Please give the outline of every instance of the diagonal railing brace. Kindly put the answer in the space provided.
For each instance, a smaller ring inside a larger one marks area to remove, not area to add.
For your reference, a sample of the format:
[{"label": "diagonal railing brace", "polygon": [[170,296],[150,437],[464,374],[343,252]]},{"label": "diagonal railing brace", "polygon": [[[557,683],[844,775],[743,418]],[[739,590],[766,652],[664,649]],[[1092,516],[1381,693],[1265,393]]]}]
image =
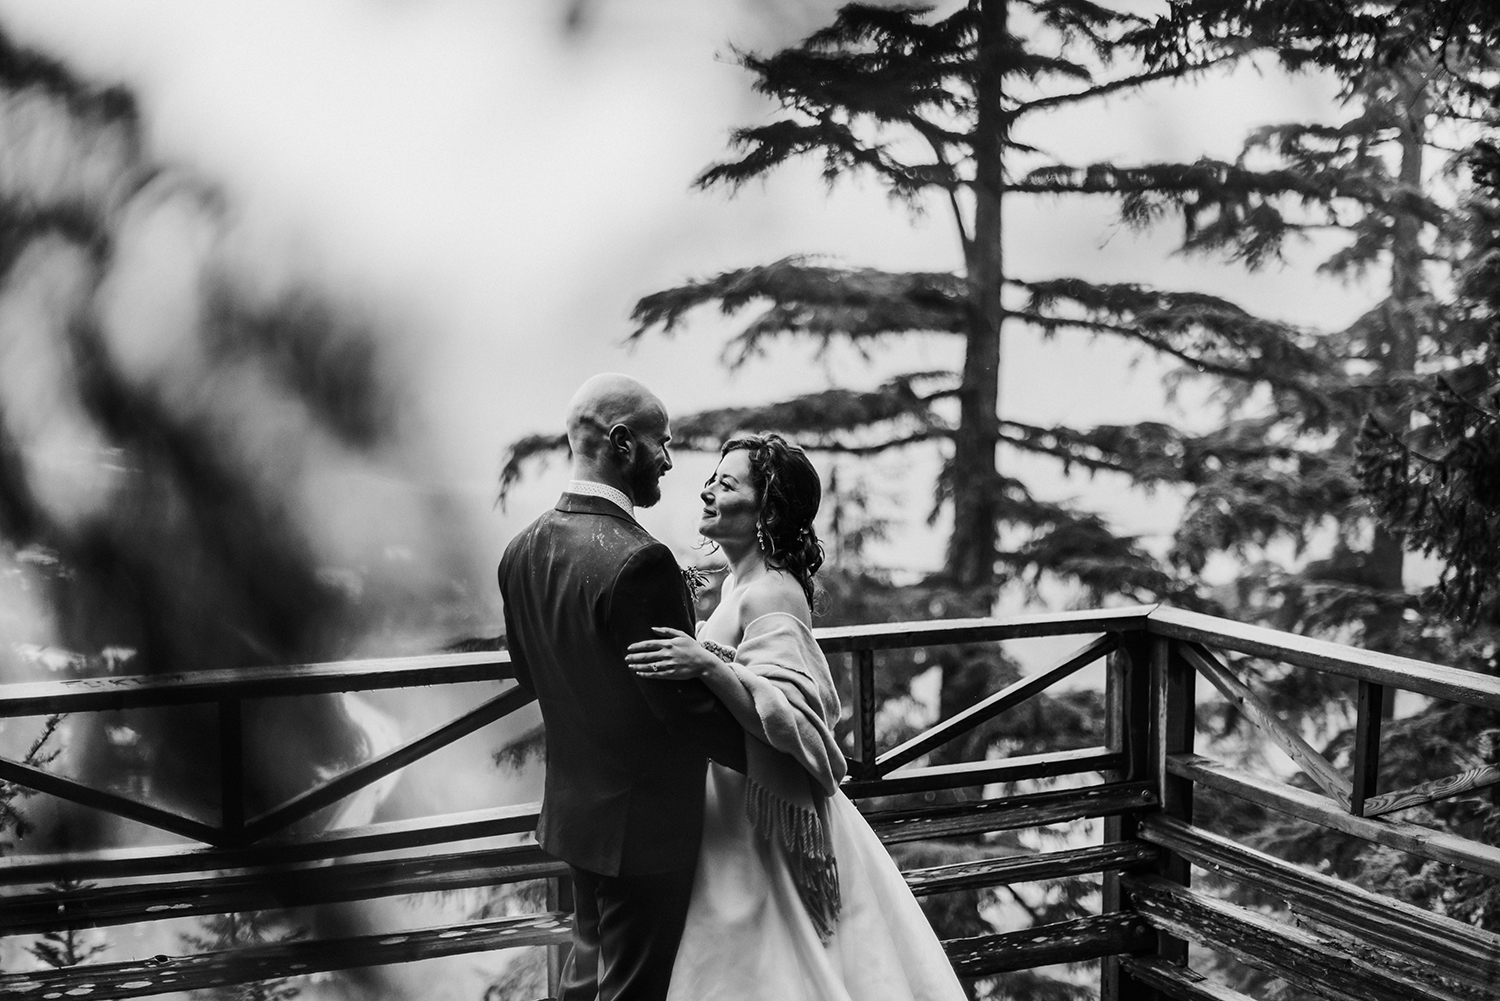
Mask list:
[{"label": "diagonal railing brace", "polygon": [[244,843],[251,843],[307,817],[448,744],[452,743],[530,703],[536,696],[517,685],[459,718],[443,725],[424,735],[350,770],[251,819],[244,826]]},{"label": "diagonal railing brace", "polygon": [[1038,694],[1058,681],[1114,650],[1120,642],[1117,634],[1108,633],[1096,638],[1073,652],[1052,667],[1022,679],[919,735],[878,757],[877,773],[883,775],[926,754],[950,740],[976,727]]},{"label": "diagonal railing brace", "polygon": [[1352,802],[1352,783],[1334,768],[1325,758],[1281,720],[1266,704],[1207,649],[1196,643],[1183,643],[1181,647],[1183,657],[1188,662],[1279,747],[1323,790],[1347,809]]}]

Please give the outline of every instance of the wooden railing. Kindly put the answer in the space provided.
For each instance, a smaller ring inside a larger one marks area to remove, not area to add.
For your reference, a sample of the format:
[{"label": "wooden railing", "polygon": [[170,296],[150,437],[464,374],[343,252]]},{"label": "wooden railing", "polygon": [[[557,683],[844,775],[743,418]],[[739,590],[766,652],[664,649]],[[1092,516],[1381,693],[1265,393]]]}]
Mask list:
[{"label": "wooden railing", "polygon": [[[976,979],[1053,964],[1099,962],[1103,1001],[1247,999],[1192,969],[1190,946],[1260,970],[1319,997],[1365,1001],[1500,997],[1500,937],[1283,861],[1193,823],[1194,791],[1208,789],[1381,846],[1500,879],[1500,848],[1399,819],[1400,810],[1500,783],[1500,768],[1488,763],[1413,789],[1378,792],[1381,708],[1388,688],[1500,712],[1500,678],[1344,647],[1159,606],[1072,613],[822,629],[818,639],[851,686],[852,771],[846,786],[885,843],[963,838],[977,859],[904,873],[918,896],[1087,875],[1102,879],[1098,915],[944,943],[959,974]],[[456,655],[153,678],[112,678],[0,686],[0,718],[201,703],[218,705],[221,812],[214,825],[0,758],[0,779],[151,825],[193,841],[172,846],[0,857],[0,935],[373,899],[544,879],[554,881],[545,912],[374,935],[260,945],[228,952],[106,962],[50,971],[0,973],[0,994],[31,998],[123,998],[499,949],[562,945],[568,938],[563,867],[528,843],[496,847],[495,838],[531,830],[535,803],[303,835],[297,822],[527,704],[502,653]],[[244,815],[242,704],[249,699],[473,683],[495,684],[500,691],[469,713],[255,816]],[[882,652],[1049,637],[1077,637],[1076,650],[894,747],[879,747],[875,691]],[[931,764],[935,752],[1089,665],[1105,661],[1106,708],[1102,743],[1001,759]],[[1350,678],[1357,686],[1358,725],[1350,775],[1344,775],[1273,711],[1237,671],[1239,656]],[[1198,691],[1221,694],[1307,775],[1316,791],[1202,755],[1195,724]],[[1054,851],[985,855],[986,835],[1102,817],[1102,840]],[[1286,905],[1249,910],[1191,884],[1194,866]],[[59,879],[96,881],[86,892],[52,887]],[[1026,780],[1050,780],[1023,794],[996,794]]]}]

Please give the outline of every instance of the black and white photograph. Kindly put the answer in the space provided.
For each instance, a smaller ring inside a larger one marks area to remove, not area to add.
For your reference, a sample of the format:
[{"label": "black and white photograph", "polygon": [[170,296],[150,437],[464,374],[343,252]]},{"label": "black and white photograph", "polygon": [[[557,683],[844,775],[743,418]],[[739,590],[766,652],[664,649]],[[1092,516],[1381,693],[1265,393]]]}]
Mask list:
[{"label": "black and white photograph", "polygon": [[1493,1001],[1500,996],[1500,4],[1475,0],[0,0],[0,999],[199,1001]]}]

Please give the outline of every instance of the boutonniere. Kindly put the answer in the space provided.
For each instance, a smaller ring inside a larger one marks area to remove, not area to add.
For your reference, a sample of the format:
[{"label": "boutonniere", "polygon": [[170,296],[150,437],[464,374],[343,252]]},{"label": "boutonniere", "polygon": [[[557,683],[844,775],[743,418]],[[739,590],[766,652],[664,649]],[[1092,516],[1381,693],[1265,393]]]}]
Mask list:
[{"label": "boutonniere", "polygon": [[693,566],[689,567],[682,567],[683,578],[694,600],[698,599],[700,595],[711,583],[711,579],[708,573],[699,567]]}]

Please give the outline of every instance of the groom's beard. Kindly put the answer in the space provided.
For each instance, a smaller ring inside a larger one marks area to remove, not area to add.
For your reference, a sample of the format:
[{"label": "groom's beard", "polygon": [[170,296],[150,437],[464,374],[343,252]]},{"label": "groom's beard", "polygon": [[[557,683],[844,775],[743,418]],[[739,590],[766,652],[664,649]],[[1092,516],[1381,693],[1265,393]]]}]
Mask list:
[{"label": "groom's beard", "polygon": [[628,471],[627,479],[635,506],[645,508],[651,507],[661,499],[660,479],[663,473],[654,460],[647,459],[636,464]]}]

